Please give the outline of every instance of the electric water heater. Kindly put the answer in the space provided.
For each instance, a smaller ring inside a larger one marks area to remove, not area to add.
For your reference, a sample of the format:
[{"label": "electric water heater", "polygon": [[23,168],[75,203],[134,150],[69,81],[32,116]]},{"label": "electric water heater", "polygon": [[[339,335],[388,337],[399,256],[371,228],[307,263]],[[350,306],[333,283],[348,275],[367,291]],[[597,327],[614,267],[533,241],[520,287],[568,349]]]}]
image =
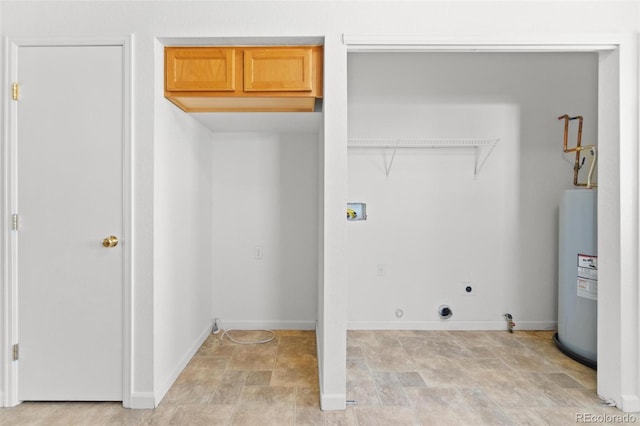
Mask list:
[{"label": "electric water heater", "polygon": [[597,191],[593,189],[571,189],[564,191],[560,206],[559,229],[559,270],[558,293],[558,331],[554,338],[559,349],[567,355],[580,362],[593,368],[597,368],[597,281]]}]

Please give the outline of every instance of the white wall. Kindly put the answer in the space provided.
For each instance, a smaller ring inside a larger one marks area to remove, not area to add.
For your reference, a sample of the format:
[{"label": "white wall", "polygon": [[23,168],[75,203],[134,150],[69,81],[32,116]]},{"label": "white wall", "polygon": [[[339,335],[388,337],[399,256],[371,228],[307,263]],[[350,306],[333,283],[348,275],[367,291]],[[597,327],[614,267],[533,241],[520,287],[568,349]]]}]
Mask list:
[{"label": "white wall", "polygon": [[[154,402],[156,406],[211,331],[211,318],[210,300],[212,292],[212,226],[211,222],[212,206],[212,171],[210,131],[161,96],[157,96],[155,116],[156,122],[154,173],[154,292]],[[158,80],[157,94],[162,94],[162,80]]]},{"label": "white wall", "polygon": [[[349,152],[349,200],[367,202],[369,220],[349,223],[349,328],[505,329],[504,312],[512,313],[520,330],[555,328],[557,313],[557,210],[562,189],[572,187],[572,156],[562,159],[563,123],[556,118],[565,113],[584,116],[583,143],[597,143],[597,55],[593,53],[575,54],[354,53],[349,55],[349,137],[414,138],[459,138],[500,139],[495,149],[481,148],[476,161],[474,149],[410,149],[398,151],[388,177],[385,172],[385,156],[388,165],[392,154],[390,150],[353,148]],[[438,305],[448,304],[455,314],[447,321],[439,320]],[[462,283],[470,283],[474,289],[473,296],[464,295]],[[486,160],[476,177],[473,163]],[[405,311],[402,319],[395,316],[397,308]],[[378,265],[384,265],[384,276],[378,275]]]},{"label": "white wall", "polygon": [[[636,373],[632,383],[622,381],[622,372],[637,364],[638,346],[625,346],[624,365],[617,364],[622,350],[620,334],[637,333],[637,297],[633,300],[633,286],[637,287],[638,208],[637,153],[638,116],[637,111],[637,33],[640,28],[638,2],[554,1],[468,1],[381,2],[267,1],[241,2],[233,1],[184,2],[180,1],[135,2],[128,1],[83,2],[50,0],[40,2],[0,1],[0,27],[3,38],[83,38],[133,35],[134,196],[134,242],[132,360],[132,388],[136,393],[154,393],[154,228],[154,156],[156,128],[154,100],[157,95],[154,75],[157,65],[154,55],[156,37],[205,37],[325,36],[325,94],[322,196],[325,202],[321,217],[323,238],[319,308],[319,362],[321,366],[321,398],[333,401],[331,408],[344,407],[345,382],[346,274],[346,223],[344,219],[347,173],[346,130],[346,47],[342,41],[342,34],[401,35],[431,44],[520,43],[528,41],[571,44],[605,40],[607,32],[621,36],[612,40],[623,45],[621,85],[620,121],[613,115],[608,123],[620,130],[619,156],[611,156],[609,166],[600,168],[601,181],[623,181],[622,186],[611,185],[611,207],[604,226],[609,232],[602,244],[610,250],[620,246],[621,257],[610,257],[611,265],[617,272],[608,275],[611,288],[605,309],[615,313],[623,299],[632,305],[622,312],[619,323],[602,324],[604,333],[617,336],[606,349],[606,363],[599,367],[599,374],[611,378],[600,391],[620,403],[623,395],[640,395],[640,378]],[[625,279],[625,288],[615,278],[618,271]],[[6,346],[10,332],[6,323],[3,327]],[[9,86],[6,71],[2,87],[5,92]],[[3,200],[7,195],[6,180],[3,180]],[[6,60],[6,42],[0,46]],[[621,235],[630,240],[621,246]],[[621,193],[625,197],[621,209]]]},{"label": "white wall", "polygon": [[[318,229],[318,135],[314,133],[272,133],[214,133],[211,138],[211,169],[213,204],[213,254],[211,258],[213,274],[212,316],[220,319],[224,328],[314,329],[317,317]],[[261,251],[262,258],[256,258],[256,247]]]},{"label": "white wall", "polygon": [[344,210],[347,202],[347,149],[346,145],[347,129],[347,63],[346,46],[342,43],[340,34],[333,33],[325,38],[324,101],[324,115],[323,142],[321,148],[322,185],[321,189],[322,207],[320,228],[323,232],[321,251],[321,261],[318,287],[319,295],[319,321],[317,330],[320,395],[321,408],[325,410],[338,410],[346,408],[346,351],[347,273],[347,230]]}]

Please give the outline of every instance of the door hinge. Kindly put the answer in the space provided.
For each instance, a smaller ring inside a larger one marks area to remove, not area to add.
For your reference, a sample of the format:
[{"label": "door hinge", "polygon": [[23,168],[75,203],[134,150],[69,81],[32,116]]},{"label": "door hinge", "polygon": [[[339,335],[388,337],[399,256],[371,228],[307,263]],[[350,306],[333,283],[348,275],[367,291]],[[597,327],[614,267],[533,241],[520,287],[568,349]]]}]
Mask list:
[{"label": "door hinge", "polygon": [[17,214],[13,214],[12,217],[12,222],[11,226],[12,230],[17,231],[19,227],[19,215]]},{"label": "door hinge", "polygon": [[15,81],[12,85],[12,98],[15,102],[16,101],[19,99],[19,91],[20,87],[18,83],[16,82]]},{"label": "door hinge", "polygon": [[19,358],[19,346],[18,344],[14,344],[13,347],[13,361],[17,361]]}]

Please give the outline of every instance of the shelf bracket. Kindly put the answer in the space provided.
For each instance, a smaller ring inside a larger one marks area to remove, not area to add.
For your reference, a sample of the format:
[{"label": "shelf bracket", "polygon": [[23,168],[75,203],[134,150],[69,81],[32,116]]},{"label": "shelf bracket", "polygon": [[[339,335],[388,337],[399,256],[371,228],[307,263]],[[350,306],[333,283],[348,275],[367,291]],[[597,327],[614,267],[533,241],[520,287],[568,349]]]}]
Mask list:
[{"label": "shelf bracket", "polygon": [[474,163],[474,179],[475,179],[484,165],[495,148],[497,143],[497,140],[492,143],[493,144],[488,145],[488,149],[487,149],[485,154],[481,155],[482,150],[480,145],[475,146],[474,149],[475,153],[474,158],[475,156]]},{"label": "shelf bracket", "polygon": [[390,160],[388,164],[386,164],[386,155],[385,158],[385,165],[386,177],[389,177],[391,169],[392,166],[397,152],[398,147],[396,142],[396,144],[393,148],[392,155]]}]

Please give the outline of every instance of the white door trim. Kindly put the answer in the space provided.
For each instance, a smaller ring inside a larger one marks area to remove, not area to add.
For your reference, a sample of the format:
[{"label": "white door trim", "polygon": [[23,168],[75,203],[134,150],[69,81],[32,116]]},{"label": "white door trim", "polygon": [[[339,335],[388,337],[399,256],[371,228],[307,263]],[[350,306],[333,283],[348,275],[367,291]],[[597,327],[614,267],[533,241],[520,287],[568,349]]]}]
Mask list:
[{"label": "white door trim", "polygon": [[5,41],[5,62],[7,66],[4,71],[4,114],[3,118],[5,131],[2,137],[2,162],[4,173],[1,177],[2,183],[2,223],[7,224],[1,228],[2,244],[0,248],[2,267],[2,280],[0,284],[0,304],[2,315],[0,322],[0,341],[2,349],[0,356],[0,406],[8,407],[18,405],[18,384],[17,363],[12,360],[12,347],[18,340],[17,257],[15,236],[9,225],[12,214],[16,213],[17,189],[16,151],[17,143],[17,105],[6,88],[10,88],[12,83],[17,80],[18,54],[19,48],[30,46],[121,46],[123,50],[123,189],[123,278],[123,320],[122,341],[123,407],[131,407],[132,373],[132,266],[133,262],[132,203],[133,188],[132,171],[132,36],[123,37],[79,38],[58,38],[36,39],[29,38],[9,39]]},{"label": "white door trim", "polygon": [[497,37],[487,36],[466,36],[448,37],[385,35],[343,34],[342,40],[348,52],[391,52],[406,51],[429,52],[437,51],[462,52],[592,52],[618,49],[620,45],[629,41],[627,36],[619,34],[547,34],[513,35]]}]

